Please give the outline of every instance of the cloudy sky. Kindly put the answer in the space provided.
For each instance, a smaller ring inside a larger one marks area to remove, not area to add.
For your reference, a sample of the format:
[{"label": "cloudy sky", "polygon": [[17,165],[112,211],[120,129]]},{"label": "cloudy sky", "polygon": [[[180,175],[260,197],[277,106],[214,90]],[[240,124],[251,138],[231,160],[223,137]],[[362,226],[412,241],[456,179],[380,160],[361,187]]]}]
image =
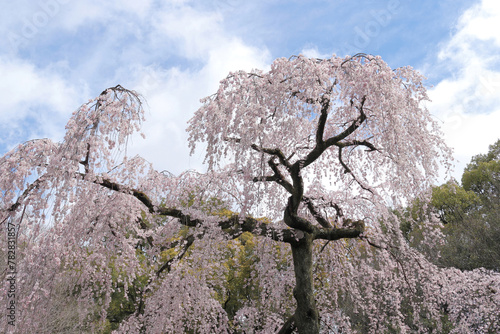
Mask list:
[{"label": "cloudy sky", "polygon": [[231,70],[259,68],[266,69],[275,58],[301,54],[320,57],[341,56],[362,52],[381,56],[392,68],[409,65],[425,73],[432,101],[427,106],[441,124],[448,144],[455,149],[455,156],[458,160],[454,177],[460,178],[463,168],[473,155],[486,151],[500,136],[500,1],[496,0],[286,0],[216,0],[194,1],[172,0],[20,0],[2,2],[0,13],[0,155],[27,139],[48,137],[59,141],[63,136],[65,123],[76,108],[105,89],[118,84],[141,93],[147,100],[146,141],[135,137],[129,150],[131,154],[139,153],[160,170],[168,170],[176,174],[186,169],[200,168],[201,152],[190,157],[186,142],[186,122],[200,105],[199,99],[214,92],[220,80]]}]

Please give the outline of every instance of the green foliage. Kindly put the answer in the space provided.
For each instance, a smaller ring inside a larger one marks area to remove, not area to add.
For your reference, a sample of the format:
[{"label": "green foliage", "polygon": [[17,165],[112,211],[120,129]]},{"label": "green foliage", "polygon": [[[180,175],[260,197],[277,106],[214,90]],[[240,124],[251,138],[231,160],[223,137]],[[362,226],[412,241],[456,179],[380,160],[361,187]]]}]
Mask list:
[{"label": "green foliage", "polygon": [[[107,315],[103,334],[108,334],[117,329],[122,321],[130,315],[134,313],[143,313],[142,292],[148,281],[148,275],[144,275],[137,278],[133,282],[133,284],[125,289],[125,285],[122,283],[115,283],[116,287],[114,292],[111,295],[111,301],[107,311]],[[113,282],[118,282],[119,275],[123,274],[122,272],[118,271],[114,265],[112,265],[111,270]],[[141,264],[145,264],[146,258],[141,250],[137,250],[136,252]]]},{"label": "green foliage", "polygon": [[464,174],[475,169],[477,169],[480,164],[486,162],[496,161],[500,160],[500,138],[499,140],[493,144],[489,146],[489,150],[488,153],[484,154],[479,154],[473,157],[470,162],[465,169],[465,173]]},{"label": "green foliage", "polygon": [[189,208],[195,206],[199,209],[209,214],[216,214],[222,210],[228,211],[229,209],[226,203],[220,199],[216,197],[208,197],[206,199],[199,195],[204,192],[198,188],[196,191],[190,191],[185,193],[183,197],[179,200],[181,207]]},{"label": "green foliage", "polygon": [[480,203],[479,196],[474,192],[470,190],[467,190],[460,186],[453,180],[452,180],[442,185],[432,188],[432,198],[430,204],[437,212],[438,216],[444,224],[451,223],[463,220],[465,216],[473,211]]},{"label": "green foliage", "polygon": [[400,224],[400,228],[409,245],[425,255],[430,259],[436,258],[437,254],[437,249],[424,242],[424,236],[428,227],[425,222],[436,216],[436,209],[421,199],[417,198],[410,206],[395,211],[395,214],[398,216]]},{"label": "green foliage", "polygon": [[491,225],[479,215],[466,216],[464,219],[456,224],[447,226],[443,230],[446,237],[446,244],[441,247],[441,257],[439,261],[441,265],[455,267],[464,270],[470,270],[481,267],[497,271],[500,271],[500,250],[499,246],[500,234],[500,230],[498,224],[498,219]]},{"label": "green foliage", "polygon": [[482,202],[495,202],[498,204],[500,197],[500,160],[492,160],[490,161],[486,161],[480,162],[472,169],[465,171],[462,177],[462,182],[464,189],[472,191],[482,198]]},{"label": "green foliage", "polygon": [[[257,237],[248,232],[244,232],[239,237],[220,245],[224,250],[225,256],[221,263],[225,269],[225,276],[223,281],[219,280],[212,282],[214,289],[217,293],[215,297],[220,303],[228,315],[229,319],[233,319],[239,310],[246,306],[250,305],[258,310],[263,306],[270,307],[269,303],[276,304],[275,312],[282,313],[279,305],[293,305],[291,289],[287,300],[283,301],[269,300],[269,282],[262,281],[259,275],[259,266],[262,266],[259,249],[262,247],[262,238]],[[290,256],[289,248],[277,243],[272,246],[274,249],[274,259],[277,271],[287,270],[289,265],[287,260]],[[291,307],[284,312],[283,317],[286,318],[294,312]],[[235,325],[235,333],[245,333],[245,329],[239,329]]]},{"label": "green foliage", "polygon": [[[244,232],[234,239],[219,243],[218,247],[223,255],[219,262],[214,263],[214,272],[206,277],[208,285],[213,289],[215,298],[227,313],[229,319],[234,319],[238,311],[249,305],[258,309],[266,302],[266,282],[260,280],[258,266],[261,266],[261,259],[259,255],[259,250],[262,245],[262,239],[248,232]],[[236,214],[231,211],[226,203],[218,198],[202,196],[203,190],[197,190],[184,193],[179,203],[184,207],[195,207],[207,213],[223,218],[231,218]],[[288,264],[287,259],[291,257],[289,248],[276,242],[275,249],[275,263],[278,271],[287,269]],[[163,250],[160,254],[159,263],[162,264],[179,256],[180,250],[174,247]],[[190,227],[182,227],[177,234],[171,241],[186,239],[192,231]],[[189,262],[192,251],[197,247],[196,242],[188,248],[184,257],[177,259],[181,262]],[[235,333],[244,333],[244,329],[238,329],[237,324],[233,324]],[[283,317],[287,317],[294,313],[292,309],[286,311]],[[289,304],[294,305],[291,301],[293,297],[290,290]],[[203,269],[210,272],[210,264]],[[193,267],[191,264],[186,267]]]},{"label": "green foliage", "polygon": [[500,139],[495,144],[491,145],[488,153],[474,156],[462,175],[462,187],[453,182],[434,188],[431,204],[437,212],[443,222],[448,223],[443,229],[446,239],[446,243],[441,249],[441,255],[440,264],[466,270],[482,267],[500,272]]},{"label": "green foliage", "polygon": [[[500,271],[500,140],[491,146],[488,153],[475,156],[465,170],[462,179],[462,186],[453,180],[432,189],[432,197],[428,204],[419,200],[415,201],[408,207],[396,212],[401,222],[401,230],[412,247],[427,255],[428,259],[441,266],[454,267],[464,270],[471,270],[482,267],[491,270]],[[425,232],[423,222],[433,216],[437,216],[443,223],[444,245],[429,245],[423,242],[423,236]],[[441,326],[440,332],[447,333],[453,329],[451,322],[448,318],[446,306],[443,306],[441,319],[430,319],[426,326],[430,332],[435,332]],[[407,316],[410,324],[413,317],[417,316],[408,308]],[[441,256],[437,257],[438,251]]]},{"label": "green foliage", "polygon": [[254,269],[254,265],[258,262],[258,257],[256,253],[256,239],[252,234],[245,232],[238,238],[227,244],[227,260],[223,265],[228,269],[226,275],[226,281],[224,284],[224,296],[220,296],[220,300],[230,319],[232,319],[238,310],[243,307],[244,303],[250,300],[258,300],[260,293],[259,283],[257,279],[252,279]]},{"label": "green foliage", "polygon": [[481,154],[474,156],[466,168],[462,177],[462,184],[465,190],[474,191],[481,199],[482,204],[486,211],[498,210],[500,206],[500,139],[495,144],[490,145],[488,154]]}]

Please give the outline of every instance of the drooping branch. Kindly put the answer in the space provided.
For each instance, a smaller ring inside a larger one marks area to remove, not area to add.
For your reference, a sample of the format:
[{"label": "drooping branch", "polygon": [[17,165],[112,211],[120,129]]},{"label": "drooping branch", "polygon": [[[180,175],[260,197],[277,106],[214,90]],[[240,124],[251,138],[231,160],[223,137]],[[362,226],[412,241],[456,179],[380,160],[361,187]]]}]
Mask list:
[{"label": "drooping branch", "polygon": [[[389,247],[385,247],[377,244],[373,242],[367,237],[362,237],[361,239],[366,241],[369,245],[377,249],[384,250],[388,252],[391,256],[397,262],[400,267],[403,274],[404,279],[409,289],[409,290],[413,292],[413,289],[410,284],[407,276],[405,268],[399,258],[393,253]],[[418,260],[417,263],[420,267],[422,269],[423,269]]]},{"label": "drooping branch", "polygon": [[[110,91],[114,93],[115,99],[119,99],[118,96],[118,92],[128,96],[131,100],[133,100],[137,103],[138,107],[138,108],[142,108],[142,106],[141,95],[135,91],[131,90],[125,88],[119,84],[118,85],[108,88],[101,92],[100,96],[106,96],[106,94]],[[96,104],[96,108],[102,107],[99,100]]]},{"label": "drooping branch", "polygon": [[360,182],[356,176],[343,160],[342,157],[342,151],[343,147],[339,147],[339,151],[338,158],[340,163],[344,169],[344,173],[348,173],[351,174],[352,177],[361,188],[373,194],[373,190],[372,190],[366,186],[361,182]]},{"label": "drooping branch", "polygon": [[351,141],[345,141],[335,144],[335,146],[341,147],[343,148],[353,146],[364,146],[368,148],[368,152],[376,151],[380,150],[377,148],[371,143],[367,140],[360,141],[358,140],[353,140]]},{"label": "drooping branch", "polygon": [[[265,153],[270,155],[274,158],[278,158],[280,163],[284,166],[289,170],[293,167],[292,166],[289,162],[290,157],[286,158],[283,152],[278,148],[267,148],[260,146],[256,144],[252,144],[251,147],[254,150],[261,153]],[[226,141],[231,141],[237,143],[241,143],[241,138],[227,137],[223,139]],[[271,165],[271,161],[274,165],[278,166],[274,162],[273,158],[268,162],[269,163],[272,169],[276,172]]]},{"label": "drooping branch", "polygon": [[348,57],[341,63],[341,67],[346,63],[351,62],[353,59],[358,58],[363,58],[370,61],[371,59],[372,61],[373,56],[365,53],[358,53],[352,56]]},{"label": "drooping branch", "polygon": [[[85,174],[88,174],[89,172],[89,165],[90,149],[91,147],[89,143],[87,143],[87,150],[86,155],[84,160],[80,161],[79,160],[79,164],[83,165],[84,167]],[[95,128],[97,125],[97,123],[94,123]]]},{"label": "drooping branch", "polygon": [[344,216],[342,208],[337,204],[335,203],[331,203],[331,205],[336,211],[336,216],[335,221],[338,222],[339,217],[342,218]]},{"label": "drooping branch", "polygon": [[12,213],[10,212],[12,212],[16,211],[23,202],[30,194],[30,192],[39,187],[41,183],[42,181],[43,183],[43,176],[34,181],[34,182],[28,185],[21,195],[17,198],[16,202],[15,202],[7,208],[1,211]]},{"label": "drooping branch", "polygon": [[98,184],[104,187],[121,193],[130,194],[136,198],[148,208],[149,213],[154,214],[156,210],[155,207],[149,197],[144,193],[138,190],[124,186],[106,179],[102,179],[100,180],[96,180],[94,183]]},{"label": "drooping branch", "polygon": [[352,175],[352,170],[346,165],[342,158],[342,153],[343,147],[339,147],[338,155],[338,159],[341,165],[344,169],[344,173],[351,173]]}]

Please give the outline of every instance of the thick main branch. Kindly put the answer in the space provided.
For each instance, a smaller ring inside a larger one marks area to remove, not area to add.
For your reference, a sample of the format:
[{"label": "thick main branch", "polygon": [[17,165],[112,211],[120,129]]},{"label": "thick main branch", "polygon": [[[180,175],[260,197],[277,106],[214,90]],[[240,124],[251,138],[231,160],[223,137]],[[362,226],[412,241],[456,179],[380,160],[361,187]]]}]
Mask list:
[{"label": "thick main branch", "polygon": [[[240,235],[244,232],[249,232],[257,236],[264,236],[276,241],[289,242],[295,239],[295,232],[289,229],[277,229],[271,226],[264,221],[251,217],[246,217],[242,220],[238,215],[234,215],[228,218],[221,219],[217,224],[225,233],[234,238]],[[196,227],[203,224],[203,220],[192,217],[181,210],[176,208],[167,208],[154,206],[151,200],[145,193],[116,183],[106,179],[98,181],[96,179],[95,183],[112,190],[133,196],[146,206],[151,214],[170,217],[177,218],[181,224],[190,227]]]}]

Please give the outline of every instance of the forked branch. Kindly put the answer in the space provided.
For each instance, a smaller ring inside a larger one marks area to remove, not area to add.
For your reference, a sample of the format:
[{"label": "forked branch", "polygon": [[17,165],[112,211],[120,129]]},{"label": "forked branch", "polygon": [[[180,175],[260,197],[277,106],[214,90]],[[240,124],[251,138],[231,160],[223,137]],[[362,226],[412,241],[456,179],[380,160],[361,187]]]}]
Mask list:
[{"label": "forked branch", "polygon": [[356,107],[360,114],[355,120],[351,122],[350,126],[345,129],[337,135],[329,138],[324,142],[322,138],[324,129],[324,125],[326,121],[327,114],[322,114],[320,117],[316,137],[316,145],[313,150],[309,152],[309,153],[303,161],[296,162],[301,164],[301,168],[304,168],[311,164],[318,159],[325,150],[334,145],[336,145],[353,133],[360,127],[367,118],[363,108],[366,100],[366,96],[363,96],[360,102],[360,105]]},{"label": "forked branch", "polygon": [[331,228],[332,226],[328,221],[319,211],[314,204],[311,198],[305,197],[304,195],[303,200],[306,204],[309,211],[312,215],[318,222],[319,224],[325,228]]},{"label": "forked branch", "polygon": [[278,167],[278,164],[275,164],[274,157],[270,159],[269,158],[268,164],[274,173],[272,176],[264,176],[254,177],[253,181],[255,182],[264,181],[273,181],[284,187],[289,193],[293,193],[293,187],[291,183],[287,181],[283,174],[281,172]]}]

